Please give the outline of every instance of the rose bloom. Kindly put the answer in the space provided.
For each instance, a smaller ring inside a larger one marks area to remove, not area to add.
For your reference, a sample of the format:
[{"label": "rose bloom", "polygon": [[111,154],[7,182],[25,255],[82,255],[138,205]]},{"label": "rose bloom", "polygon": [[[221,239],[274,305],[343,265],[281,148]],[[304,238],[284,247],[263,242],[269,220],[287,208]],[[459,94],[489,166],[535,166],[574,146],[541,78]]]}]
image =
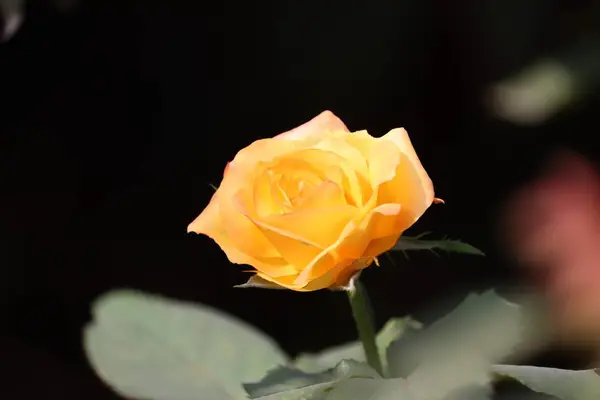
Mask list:
[{"label": "rose bloom", "polygon": [[417,156],[406,131],[401,128],[392,130],[381,138],[374,138],[365,131],[351,133],[340,119],[330,112],[325,111],[307,123],[273,138],[258,140],[241,150],[227,166],[220,186],[203,212],[189,225],[188,230],[211,237],[223,250],[232,263],[251,265],[256,272],[246,285],[304,291],[345,287],[357,273],[375,261],[377,256],[392,248],[404,231],[417,221],[434,200],[433,185]]}]

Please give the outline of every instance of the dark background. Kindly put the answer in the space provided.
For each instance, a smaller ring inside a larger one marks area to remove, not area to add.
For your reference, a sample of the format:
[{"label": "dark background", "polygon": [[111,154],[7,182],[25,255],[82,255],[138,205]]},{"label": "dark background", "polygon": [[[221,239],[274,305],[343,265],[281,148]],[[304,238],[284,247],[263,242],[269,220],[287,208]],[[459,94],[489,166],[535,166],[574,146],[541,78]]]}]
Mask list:
[{"label": "dark background", "polygon": [[562,53],[576,39],[584,20],[590,20],[592,2],[537,0],[472,1],[328,0],[253,2],[196,2],[144,0],[82,1],[68,13],[58,11],[49,1],[29,1],[25,25],[10,41],[0,44],[0,255],[0,392],[6,398],[116,399],[99,381],[87,365],[81,346],[81,330],[89,318],[90,301],[109,289],[129,287],[213,305],[249,321],[273,336],[291,353],[320,349],[355,337],[345,295],[325,291],[310,293],[232,289],[246,278],[209,238],[186,235],[186,227],[211,199],[210,183],[219,184],[225,163],[251,141],[293,128],[329,108],[353,130],[366,129],[378,136],[399,125],[406,128],[445,205],[433,207],[414,229],[463,239],[487,252],[488,258],[413,254],[364,273],[381,324],[392,316],[415,312],[453,293],[516,282],[516,269],[504,256],[496,236],[498,218],[505,198],[530,177],[559,144],[595,155],[597,101],[592,98],[536,128],[523,128],[498,120],[483,106],[486,85],[513,74],[539,56]]}]

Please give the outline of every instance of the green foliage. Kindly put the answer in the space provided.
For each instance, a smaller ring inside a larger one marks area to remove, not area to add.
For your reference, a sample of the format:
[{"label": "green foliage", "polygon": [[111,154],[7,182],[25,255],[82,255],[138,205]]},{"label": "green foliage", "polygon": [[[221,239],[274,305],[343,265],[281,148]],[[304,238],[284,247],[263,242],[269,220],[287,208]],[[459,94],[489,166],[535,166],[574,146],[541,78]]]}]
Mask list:
[{"label": "green foliage", "polygon": [[[366,362],[365,355],[361,343],[358,341],[353,342],[333,347],[316,354],[300,354],[294,361],[294,365],[301,370],[308,372],[317,372],[322,371],[346,359]],[[397,318],[390,319],[378,334],[376,340],[384,370],[387,374],[388,369],[386,353],[391,343],[397,340],[406,333],[411,333],[421,328],[422,325],[417,321],[409,317]]]},{"label": "green foliage", "polygon": [[[279,368],[269,373],[261,382],[245,386],[252,399],[269,400],[392,400],[400,399],[405,400],[448,400],[452,399],[461,400],[469,400],[468,396],[489,394],[488,377],[478,365],[474,374],[465,373],[461,368],[462,375],[452,375],[452,379],[447,379],[438,373],[447,371],[435,371],[431,369],[424,370],[409,379],[396,378],[384,379],[365,363],[348,360],[343,360],[335,368],[318,373],[308,374],[294,368]],[[483,379],[483,392],[477,384]],[[486,399],[488,397],[470,397],[475,400]],[[432,386],[431,376],[437,379]]]},{"label": "green foliage", "polygon": [[287,362],[287,358],[272,340],[252,327],[232,317],[207,307],[158,297],[132,291],[116,291],[103,296],[93,306],[94,321],[85,329],[84,342],[89,360],[100,377],[120,394],[128,398],[156,400],[235,400],[246,398],[241,383],[260,379],[269,369]]},{"label": "green foliage", "polygon": [[317,373],[306,373],[292,367],[281,367],[271,371],[262,381],[244,385],[251,399],[272,400],[316,400],[329,399],[339,384],[352,380],[356,380],[360,382],[372,380],[382,380],[380,376],[369,366],[365,363],[351,360],[343,360],[333,368]]},{"label": "green foliage", "polygon": [[408,376],[420,363],[441,363],[458,358],[462,358],[464,354],[474,354],[489,361],[489,365],[500,361],[510,355],[516,345],[522,342],[523,322],[521,310],[517,305],[509,302],[500,297],[493,291],[488,291],[481,294],[470,294],[452,311],[432,324],[421,332],[414,334],[404,335],[390,345],[387,352],[390,371],[393,376]]},{"label": "green foliage", "polygon": [[458,253],[482,256],[486,255],[482,251],[467,243],[457,240],[446,239],[446,238],[439,240],[426,240],[420,239],[426,234],[422,234],[415,237],[402,236],[395,245],[392,250],[394,251],[427,250],[431,251],[440,250],[448,252]]},{"label": "green foliage", "polygon": [[531,366],[497,365],[493,367],[493,372],[502,377],[513,379],[528,387],[531,390],[541,393],[554,396],[562,400],[589,400],[600,399],[600,378],[595,370],[574,371]]},{"label": "green foliage", "polygon": [[386,365],[385,379],[364,362],[364,355],[359,343],[351,343],[315,354],[304,354],[290,362],[273,342],[245,323],[201,305],[194,305],[135,292],[119,291],[104,296],[97,301],[94,308],[95,321],[85,331],[85,347],[91,362],[100,377],[126,398],[145,400],[240,400],[247,398],[272,400],[491,400],[495,380],[514,379],[534,391],[565,400],[592,400],[600,397],[600,379],[594,371],[570,371],[536,367],[499,365],[523,338],[523,312],[517,305],[506,301],[492,291],[470,295],[453,311],[424,329],[415,321],[409,318],[392,319],[377,336],[377,343]]}]

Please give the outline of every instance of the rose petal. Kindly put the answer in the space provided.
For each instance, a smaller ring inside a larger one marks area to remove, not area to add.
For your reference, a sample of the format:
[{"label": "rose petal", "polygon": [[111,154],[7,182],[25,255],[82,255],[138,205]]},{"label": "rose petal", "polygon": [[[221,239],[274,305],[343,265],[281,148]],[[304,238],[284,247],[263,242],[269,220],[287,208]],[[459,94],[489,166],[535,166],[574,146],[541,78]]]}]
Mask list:
[{"label": "rose petal", "polygon": [[[260,162],[269,162],[279,155],[295,150],[296,146],[286,140],[264,139],[254,142],[244,149],[238,152],[233,161],[228,164],[222,181],[212,201],[217,201],[219,205],[220,221],[232,245],[236,247],[243,253],[250,255],[255,258],[276,258],[280,256],[272,245],[254,224],[238,212],[233,202],[233,195],[252,180],[252,175]],[[202,218],[192,223],[198,226]]]},{"label": "rose petal", "polygon": [[294,284],[295,276],[284,277],[280,278],[274,277],[258,272],[256,276],[262,281],[269,282],[275,286],[280,286],[284,288],[296,291],[304,292],[305,290],[300,286]]},{"label": "rose petal", "polygon": [[376,143],[376,139],[369,134],[367,130],[362,130],[354,132],[350,135],[346,136],[344,139],[347,143],[353,147],[360,153],[364,159],[368,159],[371,153],[372,146]]},{"label": "rose petal", "polygon": [[341,207],[347,206],[346,198],[342,188],[337,183],[327,180],[309,190],[300,200],[295,211],[312,210]]},{"label": "rose petal", "polygon": [[273,277],[262,274],[259,275],[264,279],[292,290],[303,292],[313,291],[331,287],[335,285],[338,277],[345,266],[350,264],[349,263],[336,265],[333,257],[329,254],[319,259],[322,266],[314,269],[322,272],[320,275],[310,279],[299,279],[299,275],[292,277],[291,276],[278,278]]},{"label": "rose petal", "polygon": [[[420,217],[427,208],[432,204],[434,197],[434,193],[433,184],[427,173],[423,167],[414,149],[407,132],[404,128],[398,128],[392,130],[380,138],[376,139],[370,136],[367,131],[362,131],[356,132],[349,136],[346,140],[366,157],[370,160],[370,168],[374,168],[371,165],[371,160],[375,161],[377,170],[373,173],[372,178],[376,180],[371,182],[373,184],[384,181],[392,175],[390,166],[394,164],[396,159],[393,151],[385,150],[381,143],[388,144],[392,141],[413,167],[413,170],[416,174],[419,188],[418,192],[422,193],[422,204],[416,207],[411,207],[411,211]],[[374,150],[375,146],[378,146],[378,151]],[[379,204],[385,203],[378,200]],[[406,211],[408,209],[403,202]]]},{"label": "rose petal", "polygon": [[304,286],[303,287],[303,291],[313,291],[327,288],[332,289],[346,285],[349,281],[361,268],[351,260],[344,260],[329,270],[324,274],[313,279]]},{"label": "rose petal", "polygon": [[298,145],[293,142],[279,138],[269,138],[258,140],[252,143],[245,148],[239,151],[231,162],[227,170],[228,172],[232,166],[244,166],[245,174],[251,174],[255,166],[260,162],[269,162],[276,158],[298,149]]},{"label": "rose petal", "polygon": [[305,148],[289,154],[285,159],[294,160],[301,160],[310,165],[315,171],[319,171],[323,179],[330,180],[338,184],[356,205],[362,205],[365,199],[371,195],[371,189],[369,184],[364,177],[360,173],[356,173],[355,170],[346,159],[334,152],[315,148]]},{"label": "rose petal", "polygon": [[371,147],[368,159],[370,176],[370,182],[373,188],[376,188],[383,183],[392,180],[396,174],[396,170],[401,158],[401,153],[397,146],[395,146],[393,142],[379,139],[381,140],[376,140],[375,144]]},{"label": "rose petal", "polygon": [[393,235],[375,239],[370,241],[367,247],[363,252],[363,257],[376,257],[388,251],[393,248],[396,243],[397,243],[403,232],[398,233]]},{"label": "rose petal", "polygon": [[369,174],[369,171],[366,158],[354,147],[346,141],[347,136],[338,138],[325,138],[317,143],[314,148],[337,154],[338,155],[349,163],[356,172],[361,174],[367,178]]},{"label": "rose petal", "polygon": [[222,228],[231,242],[236,247],[242,252],[257,258],[276,258],[281,256],[270,242],[266,239],[260,230],[240,212],[234,202],[234,195],[238,189],[244,182],[246,170],[238,164],[232,162],[230,165],[221,185],[215,194],[220,216],[220,221]]},{"label": "rose petal", "polygon": [[382,137],[382,139],[393,141],[410,162],[413,166],[413,170],[419,178],[420,184],[420,188],[423,193],[422,202],[418,208],[413,210],[417,214],[420,216],[432,203],[434,198],[434,191],[433,184],[431,180],[419,159],[409,138],[408,134],[404,128],[398,128],[392,130]]},{"label": "rose petal", "polygon": [[281,259],[261,259],[253,257],[239,250],[227,235],[220,218],[219,206],[215,198],[216,192],[212,200],[202,213],[188,226],[188,232],[193,232],[206,235],[215,241],[222,250],[223,250],[230,262],[237,264],[243,264],[250,265],[260,270],[273,276],[283,276],[293,274],[297,274],[295,270]]},{"label": "rose petal", "polygon": [[222,198],[219,205],[222,224],[225,231],[233,244],[244,253],[249,254],[255,257],[263,257],[268,258],[277,257],[281,256],[260,230],[247,218],[242,214],[240,214],[231,197],[226,198]]},{"label": "rose petal", "polygon": [[317,116],[309,121],[291,130],[276,136],[276,138],[282,138],[288,140],[302,140],[314,135],[320,135],[328,131],[333,132],[340,131],[349,132],[344,123],[336,116],[332,112],[327,110]]},{"label": "rose petal", "polygon": [[354,259],[378,256],[382,252],[392,247],[395,241],[386,249],[377,253],[373,253],[373,249],[379,249],[380,247],[374,247],[367,251],[370,244],[378,239],[394,236],[399,236],[403,231],[402,206],[399,204],[383,204],[370,211],[359,224],[356,229],[349,234],[337,248],[337,252],[344,258]]},{"label": "rose petal", "polygon": [[368,267],[375,260],[372,258],[370,259],[348,260],[344,260],[340,262],[332,268],[327,269],[325,273],[319,276],[315,277],[302,287],[302,291],[314,291],[327,288],[330,289],[338,289],[342,287],[347,286],[352,278],[363,269]]},{"label": "rose petal", "polygon": [[281,256],[299,271],[303,269],[330,243],[338,237],[348,222],[353,218],[357,211],[355,207],[344,205],[320,209],[302,209],[288,213],[263,217],[257,216],[248,207],[248,200],[244,198],[244,193],[239,193],[236,197],[239,210],[260,229],[262,234],[267,238]]},{"label": "rose petal", "polygon": [[322,250],[295,278],[291,276],[276,278],[261,274],[262,278],[281,285],[296,291],[312,291],[327,288],[342,286],[358,271],[370,265],[372,259],[344,259],[337,255],[337,250],[342,243],[357,229],[357,225],[352,221],[347,224],[339,238],[332,245],[327,248]]},{"label": "rose petal", "polygon": [[341,138],[328,138],[318,143],[315,147],[322,150],[337,154],[346,162],[340,162],[338,165],[342,170],[344,176],[343,181],[344,188],[349,197],[356,206],[362,207],[366,201],[371,195],[371,186],[369,182],[369,169],[366,158],[353,146],[349,144],[346,140],[348,136]]},{"label": "rose petal", "polygon": [[400,162],[395,169],[394,178],[381,184],[378,189],[378,203],[383,204],[387,203],[402,204],[402,213],[398,216],[399,229],[402,231],[407,229],[417,221],[430,206],[433,201],[433,191],[432,186],[428,185],[424,187],[422,179],[417,168],[406,155],[402,153]]},{"label": "rose petal", "polygon": [[376,258],[364,258],[356,261],[351,264],[351,268],[344,268],[337,277],[335,283],[329,287],[332,289],[341,288],[349,285],[350,281],[362,270],[368,267],[374,262],[376,262]]},{"label": "rose petal", "polygon": [[326,274],[342,260],[334,252],[345,239],[356,229],[356,225],[354,221],[350,221],[344,228],[341,234],[336,241],[325,249],[322,250],[300,273],[294,282],[294,284],[299,285],[303,287],[316,278]]},{"label": "rose petal", "polygon": [[373,258],[368,260],[360,260],[356,261],[350,260],[345,260],[330,268],[324,269],[325,273],[317,277],[304,283],[295,283],[288,277],[275,279],[263,275],[263,279],[270,281],[274,284],[278,284],[292,290],[302,292],[309,292],[324,289],[336,289],[347,285],[354,276],[363,269],[369,266],[373,262]]},{"label": "rose petal", "polygon": [[194,232],[200,234],[204,234],[209,236],[222,230],[220,225],[218,205],[216,199],[218,194],[214,193],[212,196],[210,201],[206,208],[188,225],[187,232]]},{"label": "rose petal", "polygon": [[299,249],[303,248],[304,244],[310,244],[320,249],[326,248],[329,244],[337,239],[342,231],[349,221],[351,221],[356,214],[356,209],[351,206],[341,206],[322,209],[308,210],[301,210],[282,215],[265,218],[260,221],[255,222],[265,229],[304,243]]}]

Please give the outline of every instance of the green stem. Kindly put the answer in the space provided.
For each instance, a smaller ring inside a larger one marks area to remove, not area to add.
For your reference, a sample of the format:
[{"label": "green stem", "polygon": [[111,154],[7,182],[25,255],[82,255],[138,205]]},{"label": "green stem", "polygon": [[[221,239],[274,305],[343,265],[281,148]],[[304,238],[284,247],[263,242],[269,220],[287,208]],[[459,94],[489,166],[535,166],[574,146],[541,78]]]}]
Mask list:
[{"label": "green stem", "polygon": [[368,298],[366,291],[361,282],[357,279],[354,283],[354,287],[348,291],[349,299],[353,315],[358,332],[368,364],[380,374],[383,375],[382,363],[376,342],[376,336],[372,314],[372,310]]}]

